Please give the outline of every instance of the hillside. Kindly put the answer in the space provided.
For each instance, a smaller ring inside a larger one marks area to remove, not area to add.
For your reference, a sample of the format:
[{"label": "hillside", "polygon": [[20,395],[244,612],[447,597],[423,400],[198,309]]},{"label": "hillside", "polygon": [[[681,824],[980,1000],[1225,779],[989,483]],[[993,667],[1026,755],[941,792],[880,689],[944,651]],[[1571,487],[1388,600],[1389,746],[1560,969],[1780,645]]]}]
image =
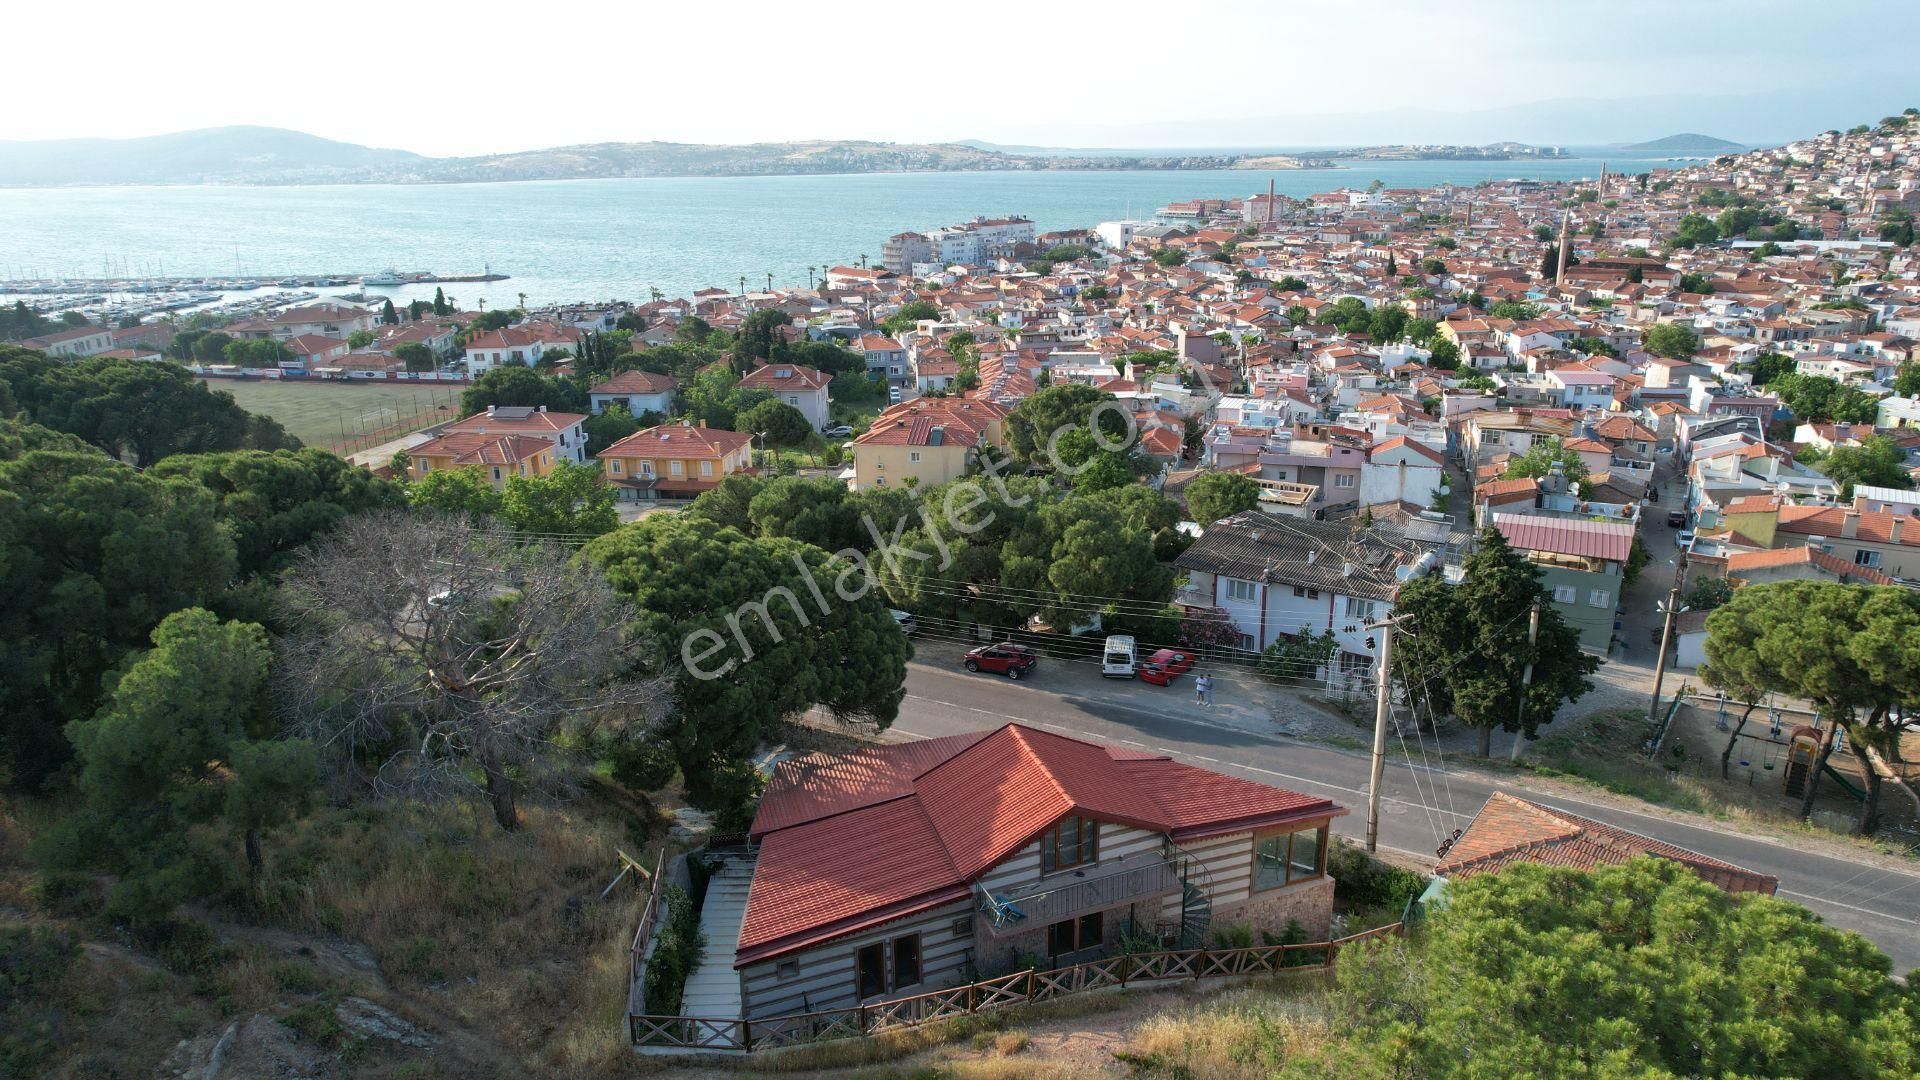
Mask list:
[{"label": "hillside", "polygon": [[296,131],[265,127],[223,127],[128,139],[77,139],[34,141],[0,141],[0,186],[54,186],[80,184],[321,182],[355,178],[371,170],[395,170],[426,159],[406,151],[379,149],[330,140]]},{"label": "hillside", "polygon": [[[747,176],[896,172],[1170,169],[1215,169],[1239,166],[1241,155],[1219,154],[1118,156],[1058,154],[1026,155],[958,143],[923,144],[849,140],[817,140],[746,144],[697,144],[662,142],[606,142],[501,154],[439,158],[337,142],[283,129],[234,126],[143,138],[0,142],[0,187],[139,184],[439,183],[636,177]],[[1262,168],[1308,167],[1288,159],[1265,159]]]},{"label": "hillside", "polygon": [[1618,148],[1628,153],[1650,156],[1678,156],[1701,157],[1743,152],[1748,148],[1744,145],[1713,137],[1694,133],[1681,133],[1645,142],[1626,145]]}]

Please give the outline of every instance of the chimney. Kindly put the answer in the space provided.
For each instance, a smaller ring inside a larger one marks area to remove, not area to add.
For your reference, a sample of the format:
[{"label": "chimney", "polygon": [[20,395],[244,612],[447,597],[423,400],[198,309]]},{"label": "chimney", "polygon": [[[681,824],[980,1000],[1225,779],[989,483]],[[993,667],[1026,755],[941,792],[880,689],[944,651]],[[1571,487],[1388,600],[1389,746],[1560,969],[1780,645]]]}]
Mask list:
[{"label": "chimney", "polygon": [[1891,516],[1890,520],[1889,535],[1890,541],[1897,544],[1901,542],[1904,522],[1904,517],[1896,514]]},{"label": "chimney", "polygon": [[1307,553],[1307,561],[1308,565],[1313,565],[1317,557],[1318,552],[1318,548],[1310,548]]},{"label": "chimney", "polygon": [[706,419],[703,418],[699,420],[698,426],[703,429],[707,428],[708,425]]},{"label": "chimney", "polygon": [[544,413],[548,412],[548,405],[543,404],[537,407],[540,413]]},{"label": "chimney", "polygon": [[1858,512],[1850,510],[1843,515],[1841,537],[1850,539],[1856,537],[1860,516]]}]

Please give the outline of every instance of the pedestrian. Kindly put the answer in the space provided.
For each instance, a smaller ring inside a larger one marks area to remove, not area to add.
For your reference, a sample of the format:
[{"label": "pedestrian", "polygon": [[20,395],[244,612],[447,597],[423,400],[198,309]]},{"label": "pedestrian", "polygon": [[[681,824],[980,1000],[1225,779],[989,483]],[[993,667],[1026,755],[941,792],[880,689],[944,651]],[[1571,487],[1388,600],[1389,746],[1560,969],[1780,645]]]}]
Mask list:
[{"label": "pedestrian", "polygon": [[1196,702],[1204,706],[1211,707],[1211,695],[1212,681],[1210,676],[1202,674],[1195,679],[1196,697]]}]

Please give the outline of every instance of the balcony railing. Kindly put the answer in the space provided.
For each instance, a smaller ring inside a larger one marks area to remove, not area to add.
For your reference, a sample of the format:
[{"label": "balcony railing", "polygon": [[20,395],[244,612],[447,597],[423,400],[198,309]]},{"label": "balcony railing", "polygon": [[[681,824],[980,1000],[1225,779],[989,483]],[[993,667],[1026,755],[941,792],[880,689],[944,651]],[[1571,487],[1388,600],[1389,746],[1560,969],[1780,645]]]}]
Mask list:
[{"label": "balcony railing", "polygon": [[1008,932],[1015,929],[1047,924],[1084,913],[1113,907],[1143,898],[1173,892],[1180,888],[1179,864],[1174,861],[1155,861],[1101,871],[1097,866],[1086,878],[1063,877],[1058,883],[1046,882],[1013,890],[988,893],[984,888],[976,890],[981,909],[995,932]]}]

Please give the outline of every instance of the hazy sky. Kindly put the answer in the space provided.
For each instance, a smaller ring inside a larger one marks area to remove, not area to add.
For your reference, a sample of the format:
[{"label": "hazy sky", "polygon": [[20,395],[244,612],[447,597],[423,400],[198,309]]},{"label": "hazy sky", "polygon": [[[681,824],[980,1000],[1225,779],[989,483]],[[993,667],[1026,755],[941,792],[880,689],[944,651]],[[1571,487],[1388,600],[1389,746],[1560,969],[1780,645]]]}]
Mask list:
[{"label": "hazy sky", "polygon": [[1586,142],[1645,139],[1684,130],[1759,143],[1868,120],[1920,101],[1920,76],[1911,55],[1914,0],[1830,4],[1672,0],[1406,2],[977,0],[969,4],[699,2],[394,3],[371,6],[126,0],[79,5],[20,0],[7,13],[9,107],[0,110],[0,139],[143,135],[217,125],[260,124],[432,154],[473,154],[580,142],[653,139],[706,142],[833,138],[1119,146],[1300,145],[1404,140]]}]

